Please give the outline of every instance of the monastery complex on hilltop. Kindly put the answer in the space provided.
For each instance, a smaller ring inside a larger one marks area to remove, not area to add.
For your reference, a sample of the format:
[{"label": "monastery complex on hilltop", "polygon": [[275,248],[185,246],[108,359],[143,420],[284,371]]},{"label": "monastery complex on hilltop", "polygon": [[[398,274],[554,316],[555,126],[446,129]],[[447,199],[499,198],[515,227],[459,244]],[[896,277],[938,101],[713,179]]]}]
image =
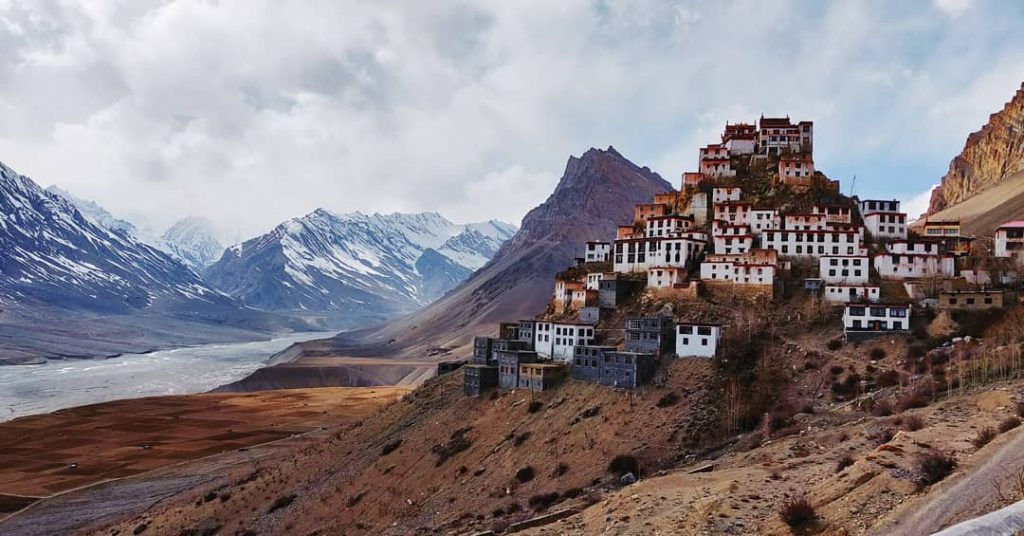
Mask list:
[{"label": "monastery complex on hilltop", "polygon": [[[1024,221],[1007,222],[991,238],[992,252],[981,252],[974,237],[962,236],[958,221],[925,221],[920,235],[912,234],[898,200],[860,199],[841,195],[838,181],[830,180],[815,168],[813,122],[763,117],[755,123],[726,123],[719,142],[699,148],[696,171],[683,172],[679,191],[658,194],[648,203],[636,205],[632,221],[620,224],[614,236],[587,242],[575,265],[557,277],[548,312],[535,318],[502,324],[496,337],[476,337],[472,361],[465,365],[464,393],[473,397],[492,389],[547,389],[568,378],[631,389],[651,380],[663,360],[671,358],[713,358],[719,353],[727,327],[713,322],[681,322],[670,316],[629,316],[625,321],[621,345],[609,343],[599,325],[646,292],[685,299],[742,302],[775,302],[795,292],[841,309],[842,329],[847,340],[910,332],[915,307],[944,309],[1003,307],[1003,286],[1014,283],[1024,256]],[[460,365],[447,363],[445,371]]]}]

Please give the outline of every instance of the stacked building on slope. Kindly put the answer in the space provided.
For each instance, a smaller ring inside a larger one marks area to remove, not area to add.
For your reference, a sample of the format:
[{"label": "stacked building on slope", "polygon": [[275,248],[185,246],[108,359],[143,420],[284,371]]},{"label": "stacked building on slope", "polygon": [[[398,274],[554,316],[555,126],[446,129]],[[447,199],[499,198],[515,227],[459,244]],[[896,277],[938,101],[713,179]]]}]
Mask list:
[{"label": "stacked building on slope", "polygon": [[[619,226],[614,237],[596,237],[587,243],[575,266],[557,277],[548,313],[539,318],[502,326],[496,338],[478,337],[465,376],[467,394],[477,394],[493,388],[545,390],[568,378],[631,389],[651,380],[663,360],[678,357],[715,358],[727,327],[711,322],[678,322],[670,316],[629,317],[619,326],[607,325],[612,314],[634,302],[640,292],[685,300],[712,297],[746,300],[778,300],[800,270],[804,291],[843,309],[842,326],[846,338],[857,339],[909,332],[915,297],[924,281],[932,284],[931,304],[953,309],[1001,307],[1005,300],[988,289],[963,289],[964,284],[987,288],[992,274],[974,265],[958,274],[957,264],[970,258],[972,237],[962,236],[958,222],[927,221],[922,237],[912,235],[899,201],[849,198],[839,195],[839,184],[816,171],[813,158],[813,122],[761,117],[756,123],[727,123],[719,142],[699,148],[697,171],[683,173],[679,191],[659,193],[648,203],[636,204],[632,220]],[[994,241],[994,256],[1024,261],[1024,222],[1010,222],[998,229]],[[621,346],[609,344],[612,332],[622,333]],[[999,281],[1007,281],[1006,271],[997,273]]]}]

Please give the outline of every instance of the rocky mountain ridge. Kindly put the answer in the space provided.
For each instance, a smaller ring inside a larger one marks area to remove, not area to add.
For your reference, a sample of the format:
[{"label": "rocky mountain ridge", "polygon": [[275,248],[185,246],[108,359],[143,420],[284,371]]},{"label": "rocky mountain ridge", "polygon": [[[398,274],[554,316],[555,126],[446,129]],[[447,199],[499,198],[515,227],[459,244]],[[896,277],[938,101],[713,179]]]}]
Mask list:
[{"label": "rocky mountain ridge", "polygon": [[932,192],[928,211],[929,215],[937,213],[996,186],[1006,178],[1024,170],[1024,83],[1002,110],[991,115],[988,123],[979,130],[969,135],[963,151],[951,161],[948,171],[939,185]]}]

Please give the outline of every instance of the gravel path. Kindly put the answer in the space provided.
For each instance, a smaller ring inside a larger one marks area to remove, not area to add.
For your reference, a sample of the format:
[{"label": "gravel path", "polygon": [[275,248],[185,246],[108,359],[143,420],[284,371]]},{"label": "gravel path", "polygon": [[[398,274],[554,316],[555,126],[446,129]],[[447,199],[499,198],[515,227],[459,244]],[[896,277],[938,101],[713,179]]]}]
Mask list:
[{"label": "gravel path", "polygon": [[[940,485],[925,497],[897,513],[893,520],[873,530],[869,534],[878,536],[901,535],[910,536],[929,535],[957,522],[984,514],[979,508],[991,508],[990,503],[997,498],[992,482],[1003,482],[1012,475],[1016,475],[1024,464],[1024,431],[1020,428],[1005,434],[985,448],[995,452],[978,466],[969,469],[960,476]],[[1004,484],[1004,494],[1009,495],[1016,493]]]}]

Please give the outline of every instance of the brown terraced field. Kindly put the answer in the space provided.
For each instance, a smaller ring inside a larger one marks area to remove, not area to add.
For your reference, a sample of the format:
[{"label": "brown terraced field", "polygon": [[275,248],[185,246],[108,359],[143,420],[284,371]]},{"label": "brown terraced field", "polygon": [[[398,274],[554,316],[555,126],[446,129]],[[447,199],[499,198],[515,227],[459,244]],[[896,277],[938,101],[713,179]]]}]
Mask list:
[{"label": "brown terraced field", "polygon": [[79,488],[229,451],[234,451],[362,418],[405,394],[408,389],[383,387],[302,389],[243,393],[219,393],[157,397],[118,401],[86,406],[0,423],[0,520],[39,500]]}]

